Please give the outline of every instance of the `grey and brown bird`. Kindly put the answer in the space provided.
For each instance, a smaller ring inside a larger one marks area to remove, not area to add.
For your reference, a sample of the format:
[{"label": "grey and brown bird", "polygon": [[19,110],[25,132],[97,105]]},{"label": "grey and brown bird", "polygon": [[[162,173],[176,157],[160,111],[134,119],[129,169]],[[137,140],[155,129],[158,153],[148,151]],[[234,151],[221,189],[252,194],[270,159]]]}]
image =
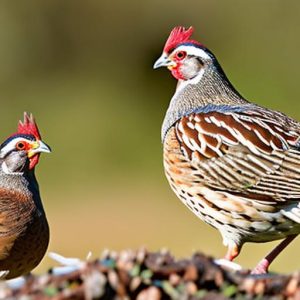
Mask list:
[{"label": "grey and brown bird", "polygon": [[239,254],[244,242],[264,242],[285,239],[258,264],[252,273],[265,273],[273,260],[300,232],[300,123],[280,112],[268,109],[248,101],[240,95],[229,81],[216,58],[205,46],[191,38],[193,28],[176,27],[171,32],[165,44],[162,55],[155,63],[154,68],[166,66],[178,81],[176,90],[171,100],[163,122],[161,136],[163,144],[164,165],[166,176],[172,189],[185,205],[202,220],[219,230],[222,236],[224,245],[228,248],[225,258],[231,261]]},{"label": "grey and brown bird", "polygon": [[1,278],[10,279],[28,273],[39,264],[45,253],[48,246],[49,238],[49,228],[39,192],[39,187],[34,172],[37,163],[41,152],[50,152],[50,148],[42,140],[36,123],[32,115],[24,114],[24,121],[19,123],[17,132],[8,137],[0,146],[0,270]]}]

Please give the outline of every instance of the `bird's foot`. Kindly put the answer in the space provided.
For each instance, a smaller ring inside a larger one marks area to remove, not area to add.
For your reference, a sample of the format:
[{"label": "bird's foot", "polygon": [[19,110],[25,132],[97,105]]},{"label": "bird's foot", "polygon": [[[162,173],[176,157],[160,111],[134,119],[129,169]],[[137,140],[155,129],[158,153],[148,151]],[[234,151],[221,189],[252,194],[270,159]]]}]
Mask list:
[{"label": "bird's foot", "polygon": [[214,263],[222,267],[224,267],[234,271],[241,271],[242,269],[242,267],[238,264],[228,260],[224,258],[220,259],[218,259],[214,260]]}]

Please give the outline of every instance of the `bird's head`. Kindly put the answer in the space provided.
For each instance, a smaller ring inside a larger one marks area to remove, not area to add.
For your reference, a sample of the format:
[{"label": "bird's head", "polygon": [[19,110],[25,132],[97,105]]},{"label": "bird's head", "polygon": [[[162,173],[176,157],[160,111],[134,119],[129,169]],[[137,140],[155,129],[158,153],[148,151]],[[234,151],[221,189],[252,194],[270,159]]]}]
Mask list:
[{"label": "bird's head", "polygon": [[28,168],[29,170],[33,170],[39,160],[40,153],[43,152],[49,153],[51,150],[49,146],[45,144],[42,140],[36,123],[32,115],[28,115],[25,111],[23,122],[19,120],[18,128],[17,132],[8,137],[0,146],[0,157],[2,161],[1,168],[5,173],[9,173],[24,172]]},{"label": "bird's head", "polygon": [[155,69],[164,66],[168,68],[171,72],[174,77],[179,80],[190,80],[194,78],[202,72],[215,59],[211,52],[207,49],[200,43],[194,40],[191,40],[190,38],[193,32],[193,27],[186,29],[184,27],[178,26],[173,29],[170,34],[165,44],[162,55],[159,58],[155,63],[154,66]]}]

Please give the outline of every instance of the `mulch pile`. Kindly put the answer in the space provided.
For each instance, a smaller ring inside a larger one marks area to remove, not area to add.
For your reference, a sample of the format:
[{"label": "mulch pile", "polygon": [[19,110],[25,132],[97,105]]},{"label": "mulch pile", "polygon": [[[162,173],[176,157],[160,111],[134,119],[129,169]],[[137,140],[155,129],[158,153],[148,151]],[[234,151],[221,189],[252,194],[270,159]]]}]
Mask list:
[{"label": "mulch pile", "polygon": [[21,285],[16,286],[4,281],[0,283],[0,299],[15,299],[30,300],[51,299],[55,300],[70,299],[114,299],[118,300],[125,299],[149,300],[170,299],[181,299],[185,300],[196,299],[210,300],[239,299],[270,299],[274,300],[281,299],[300,299],[300,272],[289,275],[278,275],[274,274],[262,275],[249,275],[248,271],[238,272],[231,271],[215,264],[213,259],[199,253],[194,254],[190,259],[177,260],[166,251],[151,253],[143,249],[136,251],[123,251],[119,253],[106,251],[101,258],[93,261],[81,262],[76,266],[68,266],[51,269],[47,274],[37,276],[29,275]]}]

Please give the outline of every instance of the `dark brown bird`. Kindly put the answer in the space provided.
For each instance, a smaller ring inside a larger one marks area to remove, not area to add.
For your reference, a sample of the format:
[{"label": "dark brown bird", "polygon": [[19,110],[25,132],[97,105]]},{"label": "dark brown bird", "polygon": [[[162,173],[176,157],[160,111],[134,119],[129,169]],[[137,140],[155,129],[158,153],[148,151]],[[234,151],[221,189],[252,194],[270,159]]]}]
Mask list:
[{"label": "dark brown bird", "polygon": [[41,141],[41,137],[37,126],[32,115],[28,115],[24,112],[24,121],[19,123],[17,132],[9,137],[0,145],[0,272],[1,278],[10,279],[28,273],[39,264],[45,253],[49,242],[49,229],[46,217],[40,197],[38,184],[34,174],[34,170],[39,158],[41,152],[50,152],[50,148],[46,144]]},{"label": "dark brown bird", "polygon": [[223,238],[224,245],[228,247],[226,259],[233,260],[239,253],[244,242],[266,242],[279,239],[285,239],[258,264],[252,273],[265,273],[273,260],[300,232],[300,123],[279,112],[264,108],[246,100],[236,91],[226,76],[215,57],[208,49],[198,42],[190,39],[194,28],[175,27],[171,33],[165,45],[162,56],[155,62],[154,69],[165,65],[179,82],[172,98],[162,126],[162,140],[164,148],[164,165],[167,178],[173,190],[186,206],[201,219],[219,230]]}]

